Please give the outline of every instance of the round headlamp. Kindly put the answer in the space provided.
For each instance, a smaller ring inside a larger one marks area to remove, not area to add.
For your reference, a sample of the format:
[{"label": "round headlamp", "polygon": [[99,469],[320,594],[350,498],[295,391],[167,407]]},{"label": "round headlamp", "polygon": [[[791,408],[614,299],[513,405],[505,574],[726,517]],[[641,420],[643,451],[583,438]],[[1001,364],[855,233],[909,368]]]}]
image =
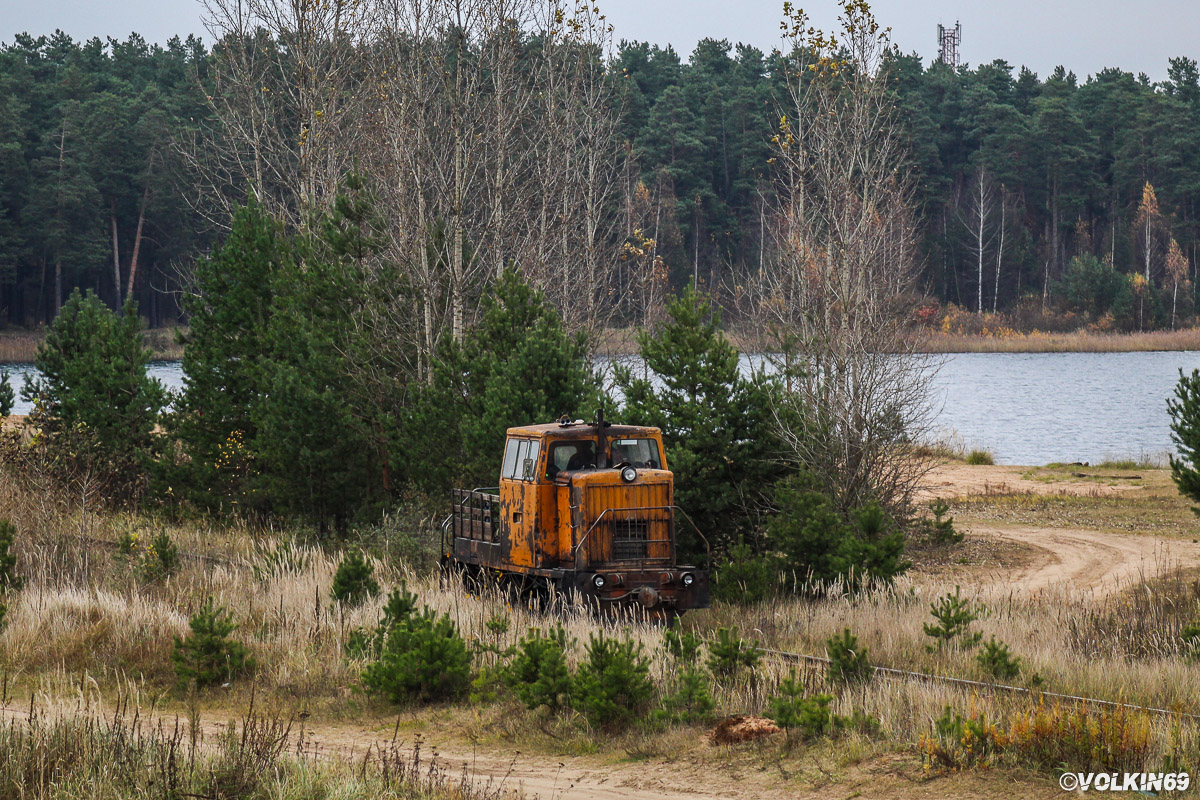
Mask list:
[{"label": "round headlamp", "polygon": [[631,466],[626,466],[621,471],[621,476],[622,480],[628,483],[634,481],[637,477],[637,472],[635,468]]},{"label": "round headlamp", "polygon": [[692,586],[695,580],[695,576],[691,573],[684,573],[681,578],[681,582],[684,587],[688,587]]},{"label": "round headlamp", "polygon": [[596,589],[602,589],[606,584],[606,580],[604,576],[600,574],[596,574],[593,578],[593,584]]}]

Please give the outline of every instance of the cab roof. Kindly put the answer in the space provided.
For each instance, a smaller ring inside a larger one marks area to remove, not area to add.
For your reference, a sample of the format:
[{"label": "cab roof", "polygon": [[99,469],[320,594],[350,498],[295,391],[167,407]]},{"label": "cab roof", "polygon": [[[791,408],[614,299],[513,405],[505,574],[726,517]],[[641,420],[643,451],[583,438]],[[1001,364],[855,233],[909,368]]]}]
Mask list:
[{"label": "cab roof", "polygon": [[[515,427],[507,429],[507,436],[526,436],[538,438],[563,438],[594,437],[598,435],[598,428],[594,423],[584,422],[557,423],[559,422]],[[605,434],[610,438],[627,438],[651,436],[661,434],[660,428],[651,427],[611,424],[605,427]]]}]

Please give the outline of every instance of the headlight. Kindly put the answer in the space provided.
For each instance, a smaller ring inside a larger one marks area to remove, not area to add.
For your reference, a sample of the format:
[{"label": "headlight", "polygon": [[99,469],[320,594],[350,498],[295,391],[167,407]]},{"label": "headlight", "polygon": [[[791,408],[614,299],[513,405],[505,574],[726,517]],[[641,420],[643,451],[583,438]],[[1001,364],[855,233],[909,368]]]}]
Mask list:
[{"label": "headlight", "polygon": [[695,580],[695,576],[691,573],[684,573],[681,578],[682,585],[685,587],[689,587],[692,586]]},{"label": "headlight", "polygon": [[633,482],[637,477],[637,472],[635,468],[631,466],[627,466],[621,470],[621,478],[626,482]]},{"label": "headlight", "polygon": [[606,585],[606,580],[604,576],[600,574],[596,574],[593,579],[593,584],[596,589],[601,589]]}]

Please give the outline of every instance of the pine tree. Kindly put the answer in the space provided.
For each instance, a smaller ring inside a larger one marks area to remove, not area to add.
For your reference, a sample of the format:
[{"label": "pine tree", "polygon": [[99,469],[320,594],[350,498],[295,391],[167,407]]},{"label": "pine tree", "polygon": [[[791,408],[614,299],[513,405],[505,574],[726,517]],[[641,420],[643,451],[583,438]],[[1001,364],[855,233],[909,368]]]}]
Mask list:
[{"label": "pine tree", "polygon": [[80,469],[95,472],[108,482],[107,499],[116,502],[137,498],[143,478],[158,447],[153,431],[167,395],[158,380],[146,375],[151,353],[145,346],[135,303],[127,301],[121,315],[109,311],[94,294],[81,295],[77,290],[63,307],[34,356],[38,377],[26,380],[23,397],[35,404],[30,421],[43,432],[45,445],[66,476]]},{"label": "pine tree", "polygon": [[[624,423],[662,427],[669,465],[675,475],[675,498],[717,550],[724,551],[755,531],[754,506],[759,487],[771,484],[781,471],[773,459],[771,396],[776,389],[775,382],[761,373],[745,379],[740,372],[738,351],[720,333],[720,314],[710,300],[688,290],[668,305],[668,321],[658,332],[642,331],[638,334],[639,349],[648,373],[638,377],[631,368],[617,366],[614,378],[625,400],[621,413]],[[678,527],[680,558],[696,558],[704,551],[688,525]]]},{"label": "pine tree", "polygon": [[0,421],[12,413],[15,403],[15,391],[10,381],[10,374],[6,371],[0,371]]},{"label": "pine tree", "polygon": [[170,429],[180,443],[184,458],[166,468],[163,480],[174,494],[210,508],[225,502],[253,503],[254,467],[248,449],[259,433],[254,417],[266,390],[266,365],[270,357],[267,336],[273,305],[273,289],[277,273],[292,262],[292,249],[278,226],[253,199],[234,214],[231,230],[219,249],[196,264],[192,283],[183,297],[183,305],[190,318],[182,364],[185,388],[169,418]]},{"label": "pine tree", "polygon": [[261,372],[265,393],[250,415],[258,434],[250,445],[261,474],[263,497],[274,510],[302,517],[344,532],[352,519],[374,517],[391,496],[390,463],[396,458],[393,443],[404,394],[402,380],[393,377],[379,381],[370,376],[391,371],[377,364],[377,348],[369,318],[373,287],[396,282],[390,265],[379,263],[383,227],[374,193],[364,177],[353,172],[346,177],[331,210],[318,218],[315,235],[295,244],[295,257],[282,264],[272,277],[273,310],[264,336],[268,355]]},{"label": "pine tree", "polygon": [[227,683],[244,672],[253,669],[255,663],[242,644],[228,637],[238,627],[232,622],[226,609],[214,605],[212,598],[208,598],[205,603],[189,622],[190,632],[186,638],[176,637],[173,658],[176,674],[181,686],[195,685],[198,689],[221,683]]},{"label": "pine tree", "polygon": [[332,599],[350,608],[358,607],[369,598],[376,596],[379,591],[379,583],[375,580],[373,567],[358,550],[352,550],[343,557],[335,573],[331,590]]},{"label": "pine tree", "polygon": [[[1175,389],[1175,397],[1167,400],[1167,407],[1171,420],[1172,437],[1178,452],[1169,456],[1172,477],[1181,493],[1194,502],[1200,503],[1200,370],[1193,370],[1189,376],[1180,371],[1180,377]],[[1200,515],[1200,506],[1194,506],[1193,511]]]},{"label": "pine tree", "polygon": [[[507,427],[551,421],[565,414],[575,418],[590,417],[598,404],[597,380],[588,372],[585,337],[568,335],[558,315],[542,293],[529,286],[517,271],[509,269],[499,278],[483,301],[480,322],[467,332],[462,343],[446,342],[430,385],[422,390],[408,424],[413,481],[430,492],[446,490],[455,481],[475,486],[492,485],[496,481]],[[436,459],[427,458],[429,453],[439,453]]]}]

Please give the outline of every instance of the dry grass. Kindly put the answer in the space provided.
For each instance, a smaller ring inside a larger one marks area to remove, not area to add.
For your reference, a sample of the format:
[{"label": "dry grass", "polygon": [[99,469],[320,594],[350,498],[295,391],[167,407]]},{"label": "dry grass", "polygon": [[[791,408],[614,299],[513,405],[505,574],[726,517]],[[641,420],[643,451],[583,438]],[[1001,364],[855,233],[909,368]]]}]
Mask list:
[{"label": "dry grass", "polygon": [[[44,332],[18,331],[0,331],[0,363],[32,363],[38,347],[44,338]],[[178,360],[182,358],[183,348],[177,343],[177,328],[162,328],[145,331],[146,344],[151,350],[155,359],[164,360]]]},{"label": "dry grass", "polygon": [[922,339],[924,349],[931,353],[1003,353],[1106,352],[1178,351],[1200,351],[1200,327],[1181,330],[1132,333],[1101,333],[1082,331],[1063,333],[1034,332],[1030,333],[1007,332],[1001,336],[933,332]]}]

